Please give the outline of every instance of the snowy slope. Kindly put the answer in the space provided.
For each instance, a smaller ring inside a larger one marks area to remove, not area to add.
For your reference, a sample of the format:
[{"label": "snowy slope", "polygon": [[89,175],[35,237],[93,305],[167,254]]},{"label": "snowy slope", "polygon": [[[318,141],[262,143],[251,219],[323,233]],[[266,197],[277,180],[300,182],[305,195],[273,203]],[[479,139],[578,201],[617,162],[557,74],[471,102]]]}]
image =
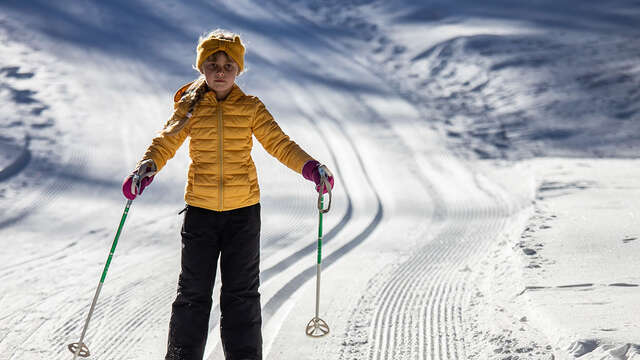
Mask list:
[{"label": "snowy slope", "polygon": [[481,157],[527,158],[533,156],[549,156],[636,157],[640,94],[637,84],[640,79],[638,35],[639,7],[637,1],[569,1],[559,2],[548,0],[530,2],[498,1],[479,2],[461,0],[424,2],[405,0],[391,3],[378,1],[324,2],[298,2],[296,9],[315,22],[345,29],[368,45],[368,51],[359,54],[378,66],[379,74],[392,84],[396,90],[424,108],[430,120],[444,123],[444,133],[461,147],[474,152]]},{"label": "snowy slope", "polygon": [[[492,0],[481,5],[475,2],[296,1],[153,2],[141,1],[80,2],[10,1],[0,4],[0,240],[4,250],[0,252],[0,359],[68,359],[67,343],[77,341],[124,204],[119,185],[170,113],[172,91],[197,76],[191,68],[197,36],[218,26],[241,33],[248,47],[246,72],[238,82],[247,93],[259,95],[284,129],[303,147],[334,170],[338,179],[332,211],[326,218],[321,316],[331,325],[331,336],[310,340],[302,333],[315,308],[315,196],[310,184],[267,155],[257,143],[254,151],[262,193],[262,297],[266,359],[398,359],[571,358],[581,354],[620,359],[637,357],[640,329],[623,318],[632,310],[639,280],[627,269],[638,250],[632,240],[617,244],[615,257],[601,244],[568,257],[557,236],[577,245],[584,237],[598,245],[603,236],[591,230],[576,238],[570,229],[577,225],[559,216],[556,235],[538,233],[524,245],[528,229],[554,214],[569,211],[587,216],[594,210],[579,205],[592,197],[615,195],[574,189],[615,187],[617,200],[635,196],[632,174],[620,170],[636,164],[630,160],[585,160],[594,171],[586,172],[572,160],[521,160],[549,156],[624,158],[636,156],[640,97],[639,43],[640,3],[631,0],[610,2],[540,1],[529,4]],[[163,357],[169,314],[178,276],[180,215],[188,157],[183,148],[132,207],[86,340],[96,359],[150,359]],[[221,359],[216,298],[205,358]],[[591,282],[599,295],[588,310],[572,310],[585,287],[566,287]],[[566,184],[568,198],[553,204],[540,197],[555,183]],[[622,200],[611,203],[610,218],[636,211]],[[638,236],[631,217],[626,217],[624,239]],[[523,247],[541,252],[534,268]],[[583,266],[584,280],[572,274],[572,261]],[[596,215],[604,234],[613,225]]]}]

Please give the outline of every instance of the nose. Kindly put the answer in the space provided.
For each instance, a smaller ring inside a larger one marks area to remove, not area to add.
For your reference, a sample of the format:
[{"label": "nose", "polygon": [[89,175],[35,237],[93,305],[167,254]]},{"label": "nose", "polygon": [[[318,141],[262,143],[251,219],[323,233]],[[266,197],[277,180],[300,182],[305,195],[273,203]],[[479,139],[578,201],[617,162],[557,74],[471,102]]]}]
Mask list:
[{"label": "nose", "polygon": [[224,76],[224,72],[221,70],[220,70],[216,72],[216,77],[221,78]]}]

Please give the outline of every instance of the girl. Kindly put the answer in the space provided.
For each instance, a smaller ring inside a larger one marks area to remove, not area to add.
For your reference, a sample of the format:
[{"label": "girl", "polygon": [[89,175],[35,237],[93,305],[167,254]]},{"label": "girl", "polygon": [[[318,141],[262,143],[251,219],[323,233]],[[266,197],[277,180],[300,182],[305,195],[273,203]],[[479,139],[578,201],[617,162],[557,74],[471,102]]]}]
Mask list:
[{"label": "girl", "polygon": [[[202,359],[207,336],[213,288],[219,258],[222,284],[220,300],[221,315],[220,324],[222,344],[226,360],[262,359],[261,312],[259,286],[260,195],[255,165],[251,157],[252,141],[254,135],[269,153],[290,168],[316,183],[316,190],[320,191],[320,166],[330,175],[328,170],[304,151],[284,133],[259,99],[254,96],[245,95],[235,83],[235,77],[243,71],[245,49],[238,35],[221,30],[217,30],[200,39],[197,47],[196,68],[201,74],[199,78],[178,90],[174,97],[174,113],[159,135],[155,137],[134,172],[142,176],[139,184],[133,184],[133,175],[126,177],[123,186],[123,194],[129,199],[133,199],[151,183],[156,172],[160,171],[185,140],[190,136],[189,153],[191,160],[185,192],[186,211],[181,232],[182,240],[181,267],[176,298],[172,306],[166,360],[181,360]],[[333,177],[329,176],[329,182],[333,187]]]}]

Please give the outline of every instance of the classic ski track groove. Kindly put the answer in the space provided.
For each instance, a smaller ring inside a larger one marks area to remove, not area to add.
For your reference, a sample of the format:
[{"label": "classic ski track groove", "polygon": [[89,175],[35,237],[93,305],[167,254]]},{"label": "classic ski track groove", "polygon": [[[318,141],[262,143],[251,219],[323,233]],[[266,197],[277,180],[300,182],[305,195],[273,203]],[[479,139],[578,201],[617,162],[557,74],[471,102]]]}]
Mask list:
[{"label": "classic ski track groove", "polygon": [[[416,346],[419,350],[417,358],[445,359],[465,357],[464,336],[464,327],[462,312],[466,286],[469,276],[464,272],[460,275],[460,265],[471,260],[473,252],[484,247],[493,236],[497,236],[504,223],[502,204],[490,191],[478,186],[481,191],[493,199],[493,204],[489,206],[481,206],[472,210],[465,204],[447,204],[450,209],[445,209],[456,222],[454,226],[439,233],[429,244],[449,239],[457,239],[453,236],[461,233],[455,243],[437,247],[434,254],[426,254],[432,250],[428,244],[423,250],[424,254],[418,254],[405,262],[388,281],[381,294],[376,313],[372,317],[371,326],[369,359],[396,359],[403,354],[396,349],[401,345],[410,344],[408,352],[412,359]],[[412,318],[409,312],[416,305],[423,306],[420,310],[423,326],[418,325],[418,335],[417,344],[406,336],[414,328],[408,319]],[[437,191],[432,191],[432,186],[425,186],[437,203],[443,203]],[[477,231],[471,236],[466,236],[473,226],[483,225],[481,231]],[[421,271],[416,271],[416,267],[421,267],[427,259],[430,265],[422,266]],[[401,337],[399,331],[395,331],[396,327],[402,328],[405,337]],[[423,295],[421,302],[415,302],[421,291]],[[415,287],[416,279],[419,279],[421,286]],[[413,293],[407,295],[407,289],[414,289]],[[432,280],[428,287],[424,285],[428,280]],[[426,338],[429,344],[423,343]],[[438,214],[434,214],[434,218],[438,218]],[[414,151],[414,156],[420,156]],[[451,219],[445,214],[445,219]],[[395,311],[400,314],[392,315]],[[429,181],[424,177],[422,181]]]},{"label": "classic ski track groove", "polygon": [[[380,349],[374,351],[369,355],[374,355],[378,360],[382,355],[386,358],[394,358],[398,353],[394,351],[396,343],[402,343],[401,339],[397,339],[400,335],[398,331],[394,331],[396,321],[390,321],[390,312],[399,311],[405,319],[408,315],[406,310],[407,302],[406,288],[413,283],[420,273],[415,271],[415,267],[419,267],[424,261],[424,255],[422,254],[405,264],[404,270],[398,271],[395,277],[388,281],[395,286],[386,286],[383,297],[384,302],[378,313],[373,323],[377,323],[377,332],[382,334],[372,336],[380,343]],[[453,285],[440,279],[447,274],[449,278],[455,278],[456,264],[447,271],[440,271],[437,275],[438,288],[430,287],[428,298],[431,300],[434,289],[438,294],[436,298],[437,302],[430,301],[431,327],[432,339],[436,339],[436,333],[432,330],[438,328],[438,323],[441,331],[437,335],[439,347],[432,347],[432,356],[440,355],[442,349],[447,354],[447,358],[451,357],[452,353],[457,357],[464,356],[464,349],[458,341],[459,336],[455,328],[462,329],[460,311],[460,304],[450,304],[446,301],[450,298],[449,294]],[[460,240],[457,246],[449,246],[444,249],[438,248],[435,255],[431,255],[436,260],[453,258],[449,253],[466,244]],[[472,214],[467,207],[463,206],[460,220],[468,220],[472,218]],[[467,247],[462,256],[457,256],[462,260],[466,259],[474,248]],[[458,231],[470,231],[470,226],[463,226],[462,230],[453,228],[444,233]],[[442,316],[448,317],[453,324],[447,324],[443,321]],[[389,331],[397,335],[395,339],[389,335]],[[459,292],[456,297],[461,299],[463,294]],[[409,326],[402,326],[406,333]],[[444,338],[440,336],[443,332],[448,335]],[[486,214],[489,209],[485,209],[481,215]],[[456,284],[455,289],[464,288]],[[439,237],[452,238],[441,234]],[[454,312],[458,312],[459,316],[453,316]],[[420,341],[418,347],[424,348]],[[445,302],[439,301],[445,296]],[[486,216],[479,216],[482,221]],[[459,220],[458,224],[467,222]],[[398,284],[396,278],[402,279]],[[437,325],[433,320],[438,318]],[[392,325],[384,324],[385,320]],[[389,298],[394,299],[389,303]],[[468,276],[462,276],[463,280]],[[436,306],[438,311],[435,315]]]},{"label": "classic ski track groove", "polygon": [[[417,348],[431,350],[426,353],[421,353],[419,358],[437,358],[441,359],[464,358],[465,355],[462,336],[464,332],[461,310],[464,296],[465,283],[468,279],[468,275],[460,275],[460,262],[468,258],[485,241],[498,233],[494,231],[500,229],[503,221],[496,217],[496,221],[484,225],[478,231],[482,236],[465,236],[477,225],[475,221],[461,228],[450,228],[443,232],[434,241],[441,239],[450,239],[457,236],[465,240],[430,254],[430,246],[425,246],[422,252],[403,264],[402,268],[389,281],[381,297],[373,322],[373,342],[378,346],[371,349],[369,359],[397,359],[406,349],[397,347],[409,341],[409,355],[415,348],[413,337],[400,339],[401,335],[407,336],[407,329],[414,329],[411,319],[410,310],[417,306],[426,307],[429,316],[421,316],[425,325],[419,326],[418,334],[426,333],[418,338]],[[476,242],[479,246],[466,246],[465,251],[460,252],[460,247]],[[485,214],[489,213],[493,218],[495,212],[485,208]],[[430,339],[430,344],[426,345],[422,342],[423,338]],[[471,214],[464,214],[462,219],[471,219]],[[444,260],[452,261],[447,265],[439,263]],[[395,331],[396,327],[404,329],[404,332]],[[481,216],[479,222],[486,217]],[[428,275],[436,275],[432,279]],[[432,284],[425,286],[430,280]],[[421,315],[425,315],[421,309]]]}]

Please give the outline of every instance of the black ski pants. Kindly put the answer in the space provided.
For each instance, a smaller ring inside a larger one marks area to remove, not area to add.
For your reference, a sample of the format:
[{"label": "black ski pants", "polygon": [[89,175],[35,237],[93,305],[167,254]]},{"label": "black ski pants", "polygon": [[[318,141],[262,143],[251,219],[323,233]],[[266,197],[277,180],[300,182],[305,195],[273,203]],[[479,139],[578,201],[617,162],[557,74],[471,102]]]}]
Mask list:
[{"label": "black ski pants", "polygon": [[181,233],[182,237],[181,272],[179,277],[177,296],[173,304],[169,329],[168,348],[165,360],[201,360],[207,338],[210,313],[212,302],[212,292],[219,258],[222,284],[220,302],[221,313],[220,326],[222,344],[226,360],[262,360],[261,312],[259,288],[260,204],[250,206],[228,211],[218,212],[192,206],[187,206]]}]

